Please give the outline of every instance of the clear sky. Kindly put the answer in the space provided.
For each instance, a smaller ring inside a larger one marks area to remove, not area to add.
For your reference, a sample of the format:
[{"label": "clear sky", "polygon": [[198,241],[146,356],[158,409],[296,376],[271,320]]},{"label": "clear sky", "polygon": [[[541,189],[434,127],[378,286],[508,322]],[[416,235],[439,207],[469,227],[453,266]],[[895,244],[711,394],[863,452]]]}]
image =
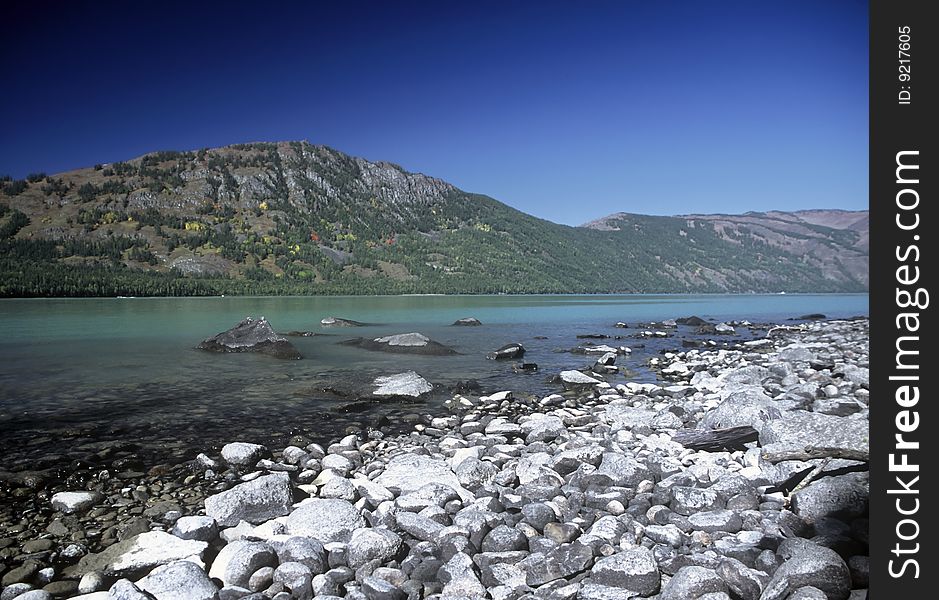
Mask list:
[{"label": "clear sky", "polygon": [[5,3],[0,49],[0,174],[49,173],[131,158],[155,150],[186,150],[252,141],[306,140],[374,160],[387,160],[448,181],[468,191],[484,193],[533,215],[574,225],[617,211],[657,214],[815,208],[868,208],[868,3],[863,1],[779,1],[403,2],[61,2],[15,0]]}]

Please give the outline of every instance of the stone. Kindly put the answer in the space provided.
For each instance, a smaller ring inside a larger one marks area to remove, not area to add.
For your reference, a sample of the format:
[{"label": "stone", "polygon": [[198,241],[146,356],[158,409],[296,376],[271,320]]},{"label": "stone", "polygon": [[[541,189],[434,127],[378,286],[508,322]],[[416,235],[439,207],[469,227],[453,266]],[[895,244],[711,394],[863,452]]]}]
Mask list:
[{"label": "stone", "polygon": [[802,451],[806,445],[829,448],[842,448],[862,452],[869,452],[869,420],[861,418],[833,416],[796,410],[786,412],[784,418],[768,422],[760,432],[759,441],[764,453]]},{"label": "stone", "polygon": [[240,467],[252,467],[264,456],[268,454],[267,448],[262,445],[244,442],[233,442],[224,445],[221,451],[222,458],[231,466]]},{"label": "stone", "polygon": [[731,592],[743,600],[758,600],[769,577],[765,573],[750,568],[735,558],[723,557],[717,567],[716,572],[727,585]]},{"label": "stone", "polygon": [[444,584],[442,594],[444,598],[466,598],[483,600],[486,596],[486,589],[479,580],[474,569],[474,564],[471,558],[462,552],[458,552],[438,570],[439,581]]},{"label": "stone", "polygon": [[730,533],[735,533],[741,529],[742,525],[742,520],[736,512],[729,510],[716,510],[712,511],[702,511],[690,515],[688,520],[691,526],[696,530],[711,533],[711,532],[722,531]]},{"label": "stone", "polygon": [[723,508],[720,495],[714,490],[703,488],[697,488],[686,486],[675,486],[671,488],[672,494],[672,498],[671,507],[674,512],[684,515],[691,515],[698,512],[715,510]]},{"label": "stone", "polygon": [[218,596],[218,590],[200,566],[190,561],[177,561],[154,569],[150,574],[137,582],[137,588],[152,595],[158,600],[216,600]]},{"label": "stone", "polygon": [[563,422],[559,417],[541,414],[533,414],[525,421],[521,423],[520,430],[527,444],[539,441],[551,441],[564,434],[567,430]]},{"label": "stone", "polygon": [[522,358],[526,351],[523,345],[519,343],[511,343],[505,345],[494,351],[487,354],[486,358],[490,360],[504,360]]},{"label": "stone", "polygon": [[34,589],[31,584],[19,582],[21,583],[12,583],[9,585],[5,585],[0,592],[0,600],[12,600],[18,597],[22,597],[22,595]]},{"label": "stone", "polygon": [[296,562],[306,565],[314,575],[326,572],[328,567],[326,550],[320,541],[312,537],[296,536],[291,536],[274,548],[277,553],[280,562]]},{"label": "stone", "polygon": [[412,512],[418,512],[430,506],[442,507],[449,501],[459,499],[459,495],[451,486],[436,482],[430,482],[411,492],[403,494],[396,499],[395,503],[399,509]]},{"label": "stone", "polygon": [[104,590],[107,590],[107,579],[104,574],[98,571],[91,571],[83,575],[79,581],[77,591],[81,594],[88,594]]},{"label": "stone", "polygon": [[5,573],[0,581],[4,587],[20,583],[27,583],[35,577],[40,568],[40,564],[34,560],[27,560],[24,564]]},{"label": "stone", "polygon": [[836,518],[848,522],[867,513],[869,493],[868,475],[864,473],[851,473],[844,475],[821,478],[792,495],[792,511],[810,523],[827,517]]},{"label": "stone", "polygon": [[248,584],[248,589],[254,592],[260,592],[270,587],[273,583],[274,567],[262,567],[254,572],[249,579]]},{"label": "stone", "polygon": [[105,499],[99,492],[77,491],[69,491],[54,494],[51,499],[53,509],[61,512],[65,514],[82,513],[86,512],[96,504],[101,502]]},{"label": "stone", "polygon": [[77,573],[82,575],[96,570],[113,577],[131,576],[149,571],[156,567],[192,557],[201,557],[208,545],[205,541],[183,540],[163,531],[149,531],[110,546],[100,553],[86,555],[78,563]]},{"label": "stone", "polygon": [[257,320],[247,317],[231,329],[204,340],[196,348],[216,352],[228,353],[239,352],[257,352],[267,354],[276,358],[287,359],[299,359],[303,357],[286,337],[276,334],[264,316]]},{"label": "stone", "polygon": [[464,317],[466,318],[461,318],[452,323],[453,326],[480,326],[482,323],[478,319],[471,317]]},{"label": "stone", "polygon": [[461,485],[458,478],[445,461],[417,454],[401,454],[394,457],[388,462],[384,471],[373,481],[392,491],[401,494],[415,491],[429,483],[440,483],[455,489],[463,498],[472,497]]},{"label": "stone", "polygon": [[354,346],[368,350],[404,354],[435,355],[439,356],[456,354],[456,351],[417,332],[412,332],[381,337],[372,339],[368,338],[357,338],[341,342],[344,345]]},{"label": "stone", "polygon": [[337,499],[322,499],[314,498],[303,502],[289,514],[286,523],[287,530],[290,534],[314,537],[323,543],[342,541],[347,543],[351,537],[353,531],[365,525],[364,519],[359,511],[348,501]]},{"label": "stone", "polygon": [[760,389],[745,389],[731,394],[716,407],[707,412],[699,424],[698,429],[717,429],[749,425],[760,431],[766,422],[781,418],[782,414],[779,409],[772,405],[772,399]]},{"label": "stone", "polygon": [[223,547],[213,562],[209,571],[209,576],[218,579],[226,586],[247,587],[252,574],[262,567],[276,567],[278,563],[278,557],[274,550],[266,543],[241,540],[236,540]]},{"label": "stone", "polygon": [[365,325],[364,323],[349,319],[332,316],[321,319],[320,323],[322,327],[360,327]]},{"label": "stone", "polygon": [[590,476],[591,481],[595,481],[605,486],[633,487],[645,479],[651,479],[651,473],[645,465],[635,459],[632,455],[610,452],[605,452],[602,456],[602,460],[596,472]]},{"label": "stone", "polygon": [[109,588],[108,597],[111,600],[155,600],[153,596],[139,589],[134,583],[127,579],[119,579]]},{"label": "stone", "polygon": [[590,386],[602,383],[600,380],[575,370],[567,370],[559,372],[558,380],[566,386]]},{"label": "stone", "polygon": [[684,566],[676,573],[662,589],[659,600],[684,600],[692,598],[697,598],[706,593],[726,592],[728,588],[726,584],[716,572],[710,569],[698,566]]},{"label": "stone", "polygon": [[405,600],[408,596],[407,594],[389,582],[374,576],[368,576],[363,578],[361,585],[361,589],[367,600]]},{"label": "stone", "polygon": [[439,534],[443,528],[442,525],[424,516],[414,513],[402,511],[395,516],[397,526],[403,531],[420,540],[431,542],[436,541]]},{"label": "stone", "polygon": [[498,526],[493,529],[484,537],[480,548],[482,552],[504,552],[528,549],[528,540],[522,532],[516,529],[503,524]]},{"label": "stone", "polygon": [[776,553],[784,558],[784,562],[778,567],[761,595],[761,600],[783,600],[800,587],[813,586],[823,591],[830,600],[844,600],[849,596],[851,588],[850,572],[843,559],[833,550],[804,539],[794,538],[783,541]]},{"label": "stone", "polygon": [[218,536],[218,531],[217,524],[214,518],[207,516],[185,516],[178,519],[170,533],[182,539],[210,542]]},{"label": "stone", "polygon": [[226,491],[205,498],[206,515],[215,519],[219,525],[225,527],[234,526],[241,520],[256,524],[289,514],[293,499],[288,473],[277,472],[237,485]]},{"label": "stone", "polygon": [[275,585],[279,583],[283,585],[292,592],[292,598],[303,598],[308,599],[312,598],[312,584],[313,574],[307,566],[301,563],[295,562],[282,562],[275,570],[273,574],[273,580]]},{"label": "stone", "polygon": [[382,397],[393,397],[404,396],[417,398],[432,391],[433,387],[429,382],[414,371],[409,371],[401,373],[379,377],[374,380],[372,384],[373,388],[372,395]]},{"label": "stone", "polygon": [[590,573],[591,582],[604,586],[618,588],[635,594],[648,596],[657,592],[660,585],[660,574],[654,556],[650,550],[640,546],[636,546],[597,560]]},{"label": "stone", "polygon": [[396,533],[385,529],[375,528],[364,528],[354,531],[348,545],[347,563],[350,568],[355,569],[372,560],[378,559],[383,564],[389,562],[398,552],[401,546],[402,540]]}]

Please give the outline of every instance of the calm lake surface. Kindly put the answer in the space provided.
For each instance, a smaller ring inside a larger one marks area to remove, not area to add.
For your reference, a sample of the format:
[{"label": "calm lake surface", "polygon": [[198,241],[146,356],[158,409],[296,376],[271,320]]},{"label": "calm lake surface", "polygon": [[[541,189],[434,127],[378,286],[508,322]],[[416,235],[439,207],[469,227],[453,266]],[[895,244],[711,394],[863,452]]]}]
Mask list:
[{"label": "calm lake surface", "polygon": [[[643,365],[652,354],[681,347],[681,336],[652,340],[636,339],[641,323],[694,315],[717,321],[746,320],[756,323],[779,322],[813,312],[836,318],[868,314],[867,294],[841,295],[692,295],[253,297],[0,300],[0,449],[13,464],[43,452],[67,452],[68,446],[100,439],[129,440],[179,454],[237,439],[266,443],[299,431],[319,439],[341,435],[346,426],[366,423],[380,412],[440,412],[440,404],[461,381],[478,381],[482,393],[502,390],[546,394],[560,389],[548,379],[560,370],[584,367],[594,359],[569,352],[585,342],[577,334],[605,334],[611,338],[594,342],[633,348],[632,356],[617,360],[627,371],[610,379],[611,383],[655,380]],[[265,316],[279,333],[297,330],[330,335],[290,338],[305,359],[284,362],[264,355],[211,353],[193,349],[203,339],[229,328],[246,316]],[[441,389],[428,400],[391,406],[353,404],[323,390],[364,386],[377,376],[414,369]],[[376,336],[417,331],[457,350],[461,354],[441,357],[386,354],[337,345],[339,341],[360,336]],[[536,374],[513,374],[510,363],[486,361],[484,354],[510,342],[522,342],[528,350],[524,360],[539,364]],[[373,324],[355,329],[320,328],[320,318],[337,316]],[[450,323],[468,315],[482,320],[482,327],[451,327]],[[762,335],[742,327],[736,341]],[[629,329],[614,328],[616,321],[629,323]]]}]

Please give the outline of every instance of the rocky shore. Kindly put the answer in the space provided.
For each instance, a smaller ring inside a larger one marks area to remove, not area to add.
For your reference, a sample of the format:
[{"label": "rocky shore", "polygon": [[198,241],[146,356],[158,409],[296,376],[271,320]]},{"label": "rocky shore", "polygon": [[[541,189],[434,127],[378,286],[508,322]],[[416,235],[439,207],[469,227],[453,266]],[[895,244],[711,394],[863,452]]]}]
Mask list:
[{"label": "rocky shore", "polygon": [[110,457],[125,461],[123,472],[93,473],[59,486],[44,486],[25,475],[3,479],[8,497],[36,497],[39,510],[6,518],[0,526],[0,600],[72,597],[87,599],[358,599],[618,600],[631,598],[780,600],[865,598],[868,573],[868,320],[861,319],[768,327],[765,338],[744,342],[735,348],[679,347],[652,360],[660,382],[609,384],[603,377],[616,352],[583,371],[565,371],[565,393],[533,398],[516,389],[484,396],[458,395],[448,403],[451,412],[424,421],[403,435],[346,435],[321,445],[299,437],[282,450],[234,440],[217,454],[201,454],[185,465],[150,467],[114,448]]}]

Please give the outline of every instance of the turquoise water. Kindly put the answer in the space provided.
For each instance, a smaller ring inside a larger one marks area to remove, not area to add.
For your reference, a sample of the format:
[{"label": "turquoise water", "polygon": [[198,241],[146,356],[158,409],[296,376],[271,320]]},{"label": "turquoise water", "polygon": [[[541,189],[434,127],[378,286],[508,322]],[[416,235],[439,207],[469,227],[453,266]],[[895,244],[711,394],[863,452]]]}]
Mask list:
[{"label": "turquoise water", "polygon": [[[77,299],[0,299],[0,444],[9,449],[12,442],[51,432],[113,432],[113,436],[168,440],[189,435],[215,444],[221,437],[260,436],[267,430],[286,435],[289,429],[332,432],[347,418],[359,423],[379,407],[352,406],[323,389],[366,386],[375,376],[414,369],[441,389],[432,399],[396,408],[418,412],[432,410],[460,381],[476,380],[484,393],[505,389],[543,394],[557,389],[548,379],[559,370],[589,365],[589,358],[568,352],[582,342],[576,335],[592,333],[626,337],[608,343],[634,347],[632,356],[617,363],[629,369],[610,383],[655,379],[643,366],[650,355],[682,345],[679,340],[633,340],[638,323],[694,315],[708,319],[777,322],[809,313],[822,313],[832,318],[869,314],[867,295],[698,295],[269,297]],[[258,354],[219,355],[193,349],[201,340],[227,329],[248,315],[267,317],[277,331],[303,330],[331,335],[290,339],[305,357],[299,361],[281,361]],[[355,336],[376,336],[417,331],[458,350],[457,356],[429,357],[375,353],[336,344]],[[539,374],[513,374],[510,364],[484,360],[485,353],[509,342],[522,342],[528,350],[525,360],[540,364]],[[329,315],[375,324],[356,329],[323,329],[318,322]],[[482,327],[450,327],[451,322],[470,315],[484,322]],[[617,320],[629,323],[630,329],[614,329]]]}]

